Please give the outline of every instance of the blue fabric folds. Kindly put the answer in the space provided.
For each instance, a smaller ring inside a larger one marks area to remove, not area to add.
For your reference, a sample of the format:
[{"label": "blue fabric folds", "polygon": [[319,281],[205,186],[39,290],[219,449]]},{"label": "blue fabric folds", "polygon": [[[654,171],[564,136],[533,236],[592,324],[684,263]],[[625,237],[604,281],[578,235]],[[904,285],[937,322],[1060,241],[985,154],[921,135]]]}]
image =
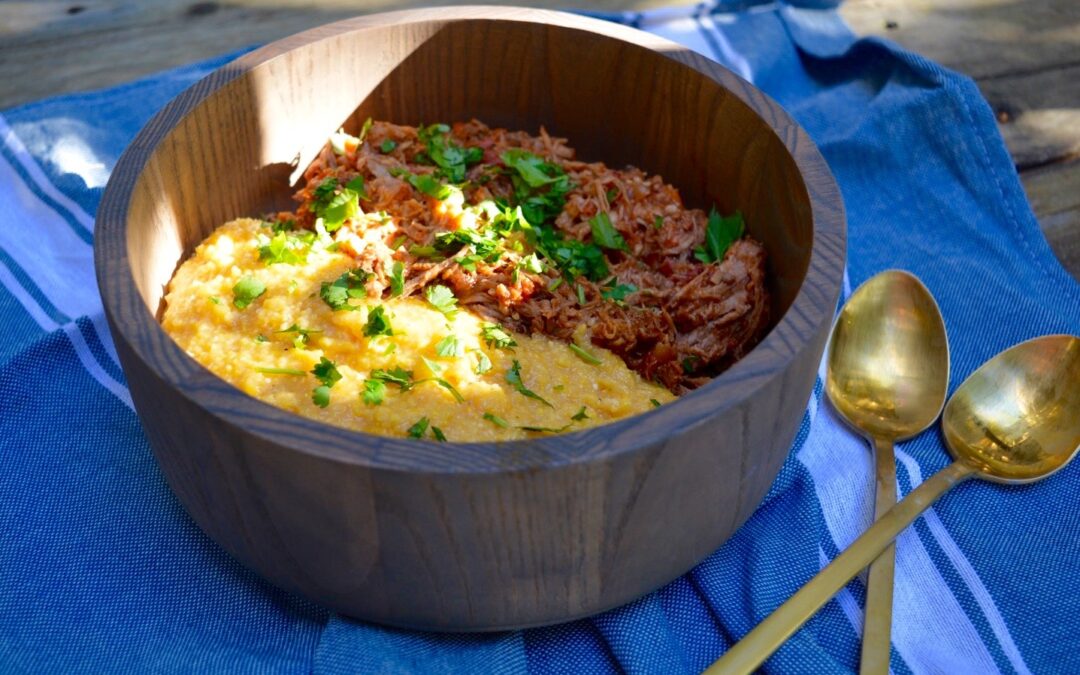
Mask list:
[{"label": "blue fabric folds", "polygon": [[[0,467],[0,672],[186,671],[293,672],[690,673],[700,671],[853,541],[871,520],[872,471],[868,447],[836,421],[817,385],[787,463],[760,508],[733,538],[688,574],[647,597],[590,619],[529,631],[479,636],[412,633],[348,620],[270,586],[236,563],[196,528],[167,489],[137,421],[103,320],[92,268],[93,215],[110,168],[139,128],[165,102],[234,54],[104,91],[53,98],[0,114]],[[606,17],[682,42],[749,79],[788,108],[816,141],[839,181],[848,210],[850,245],[846,291],[880,270],[897,267],[919,274],[940,302],[951,341],[953,389],[984,360],[1016,342],[1048,332],[1080,333],[1080,287],[1061,269],[1038,230],[990,112],[972,82],[882,40],[854,38],[825,1],[784,4],[724,3]],[[892,661],[895,673],[1072,672],[1080,671],[1080,599],[1074,578],[1080,551],[1080,467],[1074,465],[1042,484],[1012,488],[972,482],[954,489],[899,538]],[[856,579],[765,664],[768,672],[850,672],[857,666],[864,589]],[[949,462],[939,433],[931,431],[897,447],[901,496]]]}]

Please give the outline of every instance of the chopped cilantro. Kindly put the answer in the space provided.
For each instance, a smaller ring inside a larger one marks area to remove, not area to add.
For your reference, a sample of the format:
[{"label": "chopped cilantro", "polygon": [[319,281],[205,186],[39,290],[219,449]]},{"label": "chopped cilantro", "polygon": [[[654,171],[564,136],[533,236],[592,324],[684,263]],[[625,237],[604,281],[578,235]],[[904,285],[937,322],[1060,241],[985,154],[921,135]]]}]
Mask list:
[{"label": "chopped cilantro", "polygon": [[683,371],[686,375],[692,373],[695,369],[695,364],[700,358],[694,355],[683,358],[681,363]]},{"label": "chopped cilantro", "polygon": [[554,407],[552,404],[525,386],[522,380],[520,371],[521,367],[520,363],[514,358],[511,369],[507,371],[505,378],[507,382],[513,386],[518,392],[527,397],[538,401],[549,407]]},{"label": "chopped cilantro", "polygon": [[407,235],[399,235],[392,240],[389,246],[392,250],[396,250],[400,248],[408,239]]},{"label": "chopped cilantro", "polygon": [[508,422],[502,418],[490,412],[485,412],[483,415],[483,419],[487,420],[498,426],[502,428],[508,428],[509,426]]},{"label": "chopped cilantro", "polygon": [[493,366],[491,360],[483,351],[475,350],[477,361],[474,371],[477,375],[482,375],[490,371]]},{"label": "chopped cilantro", "polygon": [[578,302],[579,305],[583,306],[588,303],[585,294],[584,287],[580,284],[575,284],[575,288]]},{"label": "chopped cilantro", "polygon": [[555,268],[571,281],[580,275],[594,281],[598,281],[608,276],[608,268],[603,252],[599,246],[574,239],[568,239],[551,226],[537,226],[526,230],[527,238],[540,254],[549,260]]},{"label": "chopped cilantro", "polygon": [[579,358],[588,363],[594,365],[599,365],[603,362],[597,357],[581,347],[574,343],[569,343],[569,347]]},{"label": "chopped cilantro", "polygon": [[272,231],[276,234],[282,232],[290,232],[296,230],[296,220],[291,219],[274,221],[269,224]]},{"label": "chopped cilantro", "polygon": [[363,176],[358,174],[347,183],[345,188],[354,191],[358,196],[366,199],[367,195],[366,193],[365,180]]},{"label": "chopped cilantro", "polygon": [[561,169],[555,165],[547,162],[541,157],[525,150],[517,148],[512,148],[501,154],[501,158],[504,164],[516,171],[517,176],[531,188],[538,188],[552,183],[560,179]]},{"label": "chopped cilantro", "polygon": [[607,213],[601,211],[588,220],[592,231],[593,241],[600,246],[607,249],[614,250],[628,251],[629,249],[624,239],[611,222]]},{"label": "chopped cilantro", "polygon": [[613,202],[617,198],[620,193],[618,189],[612,188],[607,191],[605,195],[606,199],[609,204]]},{"label": "chopped cilantro", "polygon": [[315,388],[312,393],[312,402],[319,407],[324,408],[328,406],[330,399],[330,387],[322,385]]},{"label": "chopped cilantro", "polygon": [[557,428],[538,426],[519,426],[516,428],[533,432],[556,433],[561,433],[572,427],[572,422],[562,427]]},{"label": "chopped cilantro", "polygon": [[396,148],[397,144],[394,140],[388,138],[383,140],[379,147],[382,153],[386,154],[392,152]]},{"label": "chopped cilantro", "polygon": [[518,268],[534,274],[541,274],[544,269],[543,264],[539,257],[533,252],[519,260]]},{"label": "chopped cilantro", "polygon": [[260,333],[255,336],[254,340],[259,343],[263,343],[268,342],[268,338],[264,335]]},{"label": "chopped cilantro", "polygon": [[447,442],[447,438],[439,427],[431,426],[431,430],[434,437],[436,441],[443,442]]},{"label": "chopped cilantro", "polygon": [[615,303],[620,305],[624,304],[625,298],[629,295],[640,290],[633,284],[618,284],[610,288],[606,289],[601,292],[602,297]]},{"label": "chopped cilantro", "polygon": [[208,298],[212,303],[216,305],[220,305],[221,303],[221,299],[217,296],[209,296],[209,298]]},{"label": "chopped cilantro", "polygon": [[422,438],[428,427],[429,421],[426,416],[421,418],[406,431],[409,437],[416,439]]},{"label": "chopped cilantro", "polygon": [[463,403],[465,399],[454,386],[444,379],[440,378],[435,378],[434,381],[440,386],[448,390],[457,401],[459,403]]},{"label": "chopped cilantro", "polygon": [[445,286],[437,284],[429,286],[425,289],[425,296],[428,302],[436,309],[442,313],[448,318],[453,318],[457,313],[457,300],[452,291]]},{"label": "chopped cilantro", "polygon": [[650,398],[649,401],[653,406],[657,408],[661,406],[660,402],[654,398]]},{"label": "chopped cilantro", "polygon": [[294,346],[298,349],[302,349],[306,347],[308,343],[310,335],[322,333],[322,331],[317,329],[305,329],[300,327],[296,324],[293,324],[289,327],[282,330],[275,331],[274,334],[295,334],[293,341]]},{"label": "chopped cilantro", "polygon": [[268,244],[258,248],[260,260],[269,265],[276,264],[302,264],[306,262],[308,252],[315,238],[315,233],[307,230],[296,233],[278,231]]},{"label": "chopped cilantro", "polygon": [[653,224],[655,229],[661,229],[664,224],[664,219],[662,215],[657,215],[655,219]]},{"label": "chopped cilantro", "polygon": [[408,181],[414,188],[421,192],[438,200],[445,200],[453,192],[449,186],[442,183],[432,174],[409,174]]},{"label": "chopped cilantro", "polygon": [[370,374],[370,379],[376,380],[397,385],[403,389],[409,388],[412,384],[413,376],[413,372],[405,370],[399,366],[389,370],[379,369],[372,370]]},{"label": "chopped cilantro", "polygon": [[464,348],[457,336],[451,333],[444,337],[436,346],[436,352],[440,357],[449,358],[457,358],[464,355]]},{"label": "chopped cilantro", "polygon": [[453,183],[460,183],[464,181],[468,164],[474,164],[483,158],[483,149],[475,147],[465,148],[453,142],[449,136],[450,128],[444,124],[433,124],[428,126],[418,128],[418,137],[425,147],[427,159],[437,166],[440,173]]},{"label": "chopped cilantro", "polygon": [[526,220],[533,226],[542,225],[554,219],[562,210],[565,203],[565,196],[570,188],[569,179],[561,167],[525,150],[511,149],[503,153],[500,158],[511,171],[511,179],[514,189],[514,201],[521,209]]},{"label": "chopped cilantro", "polygon": [[369,378],[364,381],[364,389],[362,393],[362,399],[365,405],[375,406],[379,405],[383,402],[386,391],[386,384],[383,380]]},{"label": "chopped cilantro", "polygon": [[586,412],[586,407],[582,406],[576,414],[571,417],[572,420],[577,421],[582,421],[586,419],[590,419],[590,417]]},{"label": "chopped cilantro", "polygon": [[366,323],[363,330],[364,335],[368,337],[373,337],[383,335],[390,336],[394,335],[393,329],[382,305],[378,305],[369,311]]},{"label": "chopped cilantro", "polygon": [[490,323],[484,323],[482,326],[482,335],[485,342],[489,347],[510,350],[518,344],[510,334],[498,324]]},{"label": "chopped cilantro", "polygon": [[344,273],[332,282],[322,282],[320,293],[321,298],[335,311],[344,310],[355,310],[359,308],[349,304],[348,299],[366,297],[367,292],[364,286],[371,278],[371,273],[359,268]]},{"label": "chopped cilantro", "polygon": [[244,309],[249,306],[252,302],[266,291],[266,287],[264,283],[255,277],[249,275],[241,278],[233,288],[234,299],[233,304],[239,309]]},{"label": "chopped cilantro", "polygon": [[366,194],[363,177],[358,175],[352,179],[343,187],[339,188],[339,183],[337,177],[329,177],[323,180],[313,191],[311,209],[314,214],[323,221],[323,226],[327,232],[331,233],[339,229],[346,220],[355,216],[360,212],[359,199],[366,198]]},{"label": "chopped cilantro", "polygon": [[320,358],[320,362],[314,366],[311,372],[322,385],[329,387],[333,387],[342,377],[334,362],[324,356]]},{"label": "chopped cilantro", "polygon": [[696,247],[694,251],[695,258],[706,264],[721,261],[730,245],[743,236],[745,225],[741,212],[737,211],[729,216],[721,217],[714,206],[708,217],[705,245]]},{"label": "chopped cilantro", "polygon": [[267,367],[256,367],[255,370],[260,373],[266,374],[279,375],[302,376],[306,374],[305,371],[301,370],[285,368]]},{"label": "chopped cilantro", "polygon": [[399,261],[395,261],[392,267],[391,280],[391,297],[396,297],[401,295],[404,290],[404,265]]}]

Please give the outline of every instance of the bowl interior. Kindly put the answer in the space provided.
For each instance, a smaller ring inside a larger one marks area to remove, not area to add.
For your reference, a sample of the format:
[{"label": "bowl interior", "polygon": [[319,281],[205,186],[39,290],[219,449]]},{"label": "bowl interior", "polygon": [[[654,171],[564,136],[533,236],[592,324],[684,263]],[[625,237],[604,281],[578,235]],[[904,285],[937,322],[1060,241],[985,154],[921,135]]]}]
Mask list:
[{"label": "bowl interior", "polygon": [[[686,64],[686,51],[641,33],[643,45],[560,25],[474,18],[466,20],[427,20],[329,33],[323,40],[298,42],[297,48],[250,68],[242,65],[227,67],[216,77],[233,78],[177,122],[148,160],[133,191],[127,231],[128,254],[138,293],[152,313],[160,315],[164,290],[177,266],[216,226],[233,218],[292,208],[291,188],[331,132],[342,126],[355,134],[366,117],[408,124],[463,121],[475,117],[488,124],[536,133],[542,125],[553,135],[567,137],[580,158],[617,167],[632,163],[678,187],[687,206],[744,212],[749,233],[766,246],[775,325],[799,292],[811,257],[813,222],[807,188],[796,164],[777,132],[738,96]],[[749,85],[730,74],[725,82],[750,100],[765,99]],[[770,120],[782,134],[790,119]]]}]

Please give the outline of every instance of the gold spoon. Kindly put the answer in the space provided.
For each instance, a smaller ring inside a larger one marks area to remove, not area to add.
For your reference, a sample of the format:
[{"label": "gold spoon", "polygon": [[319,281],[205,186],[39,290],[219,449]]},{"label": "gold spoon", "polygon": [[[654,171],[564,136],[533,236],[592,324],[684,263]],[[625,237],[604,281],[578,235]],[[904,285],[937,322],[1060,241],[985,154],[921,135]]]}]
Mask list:
[{"label": "gold spoon", "polygon": [[[897,504],[894,443],[919,434],[935,421],[943,408],[948,387],[949,353],[944,321],[933,296],[916,276],[901,270],[886,270],[863,283],[850,297],[834,324],[827,360],[826,393],[843,419],[871,441],[876,469],[875,520]],[[860,673],[882,675],[888,674],[896,544],[891,543],[869,568]]]},{"label": "gold spoon", "polygon": [[1063,468],[1080,451],[1080,336],[1050,335],[1023,342],[993,357],[963,382],[945,407],[942,422],[947,447],[955,461],[926,480],[871,527],[815,577],[704,672],[708,673],[749,674],[767,658],[798,628],[893,541],[910,524],[948,489],[972,476],[1004,484],[1023,484],[1041,480]]}]

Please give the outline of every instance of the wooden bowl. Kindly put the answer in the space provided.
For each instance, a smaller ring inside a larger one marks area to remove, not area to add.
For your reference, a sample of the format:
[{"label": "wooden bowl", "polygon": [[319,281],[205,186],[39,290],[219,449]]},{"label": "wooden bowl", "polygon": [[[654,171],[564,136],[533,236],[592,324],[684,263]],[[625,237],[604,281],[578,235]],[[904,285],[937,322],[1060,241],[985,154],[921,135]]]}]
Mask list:
[{"label": "wooden bowl", "polygon": [[[201,528],[236,558],[272,582],[348,615],[383,623],[430,630],[478,631],[515,628],[570,620],[626,603],[680,576],[724,542],[756,509],[784,461],[811,391],[841,285],[845,247],[844,213],[837,185],[807,134],[772,100],[727,70],[673,43],[622,26],[566,14],[513,8],[463,7],[388,13],[334,23],[271,44],[223,67],[179,96],[149,122],[117,163],[98,213],[95,259],[105,309],[140,419],[169,485]],[[713,382],[653,412],[577,433],[507,443],[443,444],[375,436],[324,425],[258,402],[212,374],[179,348],[156,320],[166,285],[177,266],[214,227],[230,219],[291,206],[289,186],[339,125],[355,130],[367,116],[403,123],[480,119],[491,125],[566,136],[582,158],[638,166],[678,186],[688,205],[743,210],[750,233],[767,247],[775,323],[761,344]]]}]

